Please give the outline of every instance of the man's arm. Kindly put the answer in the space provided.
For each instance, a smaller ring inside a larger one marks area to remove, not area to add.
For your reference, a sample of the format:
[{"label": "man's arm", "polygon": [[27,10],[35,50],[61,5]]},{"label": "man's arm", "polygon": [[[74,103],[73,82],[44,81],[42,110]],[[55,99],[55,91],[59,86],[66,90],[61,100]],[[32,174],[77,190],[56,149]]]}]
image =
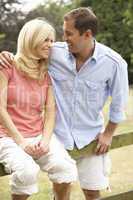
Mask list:
[{"label": "man's arm", "polygon": [[99,155],[99,154],[103,154],[107,152],[109,150],[110,144],[111,146],[113,136],[115,131],[118,126],[118,124],[116,123],[112,123],[114,122],[109,121],[106,127],[104,132],[99,134],[97,138],[98,143],[96,148],[95,153]]},{"label": "man's arm", "polygon": [[12,67],[12,63],[14,58],[14,55],[11,53],[7,51],[4,51],[0,53],[0,68],[8,68]]},{"label": "man's arm", "polygon": [[109,147],[111,144],[113,135],[119,123],[125,119],[125,107],[127,103],[129,90],[128,83],[128,82],[127,63],[122,59],[117,64],[114,75],[113,74],[112,80],[110,86],[110,94],[112,98],[112,100],[110,106],[110,110],[109,121],[106,127],[104,132],[99,134],[97,138],[98,145],[97,146],[96,150],[96,154],[102,154],[108,151]]}]

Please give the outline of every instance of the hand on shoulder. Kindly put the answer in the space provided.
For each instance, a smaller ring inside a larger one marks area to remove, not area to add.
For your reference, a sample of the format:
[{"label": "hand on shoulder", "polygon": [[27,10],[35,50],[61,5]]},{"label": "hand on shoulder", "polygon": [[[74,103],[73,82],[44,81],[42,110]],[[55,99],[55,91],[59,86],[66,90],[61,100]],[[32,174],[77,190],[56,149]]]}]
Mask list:
[{"label": "hand on shoulder", "polygon": [[6,51],[2,51],[0,54],[0,69],[4,68],[8,68],[12,67],[12,63],[14,59],[14,55],[10,52]]}]

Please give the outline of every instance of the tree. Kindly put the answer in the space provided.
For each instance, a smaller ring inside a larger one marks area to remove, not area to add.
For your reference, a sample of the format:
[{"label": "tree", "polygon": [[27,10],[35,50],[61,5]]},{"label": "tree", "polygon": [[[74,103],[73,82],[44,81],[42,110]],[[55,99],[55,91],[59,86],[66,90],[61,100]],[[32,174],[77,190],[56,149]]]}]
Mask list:
[{"label": "tree", "polygon": [[26,18],[27,21],[34,18],[38,17],[42,17],[49,21],[54,27],[56,31],[56,39],[58,40],[62,40],[62,31],[63,17],[65,13],[69,10],[70,10],[71,5],[70,7],[69,3],[65,3],[66,1],[61,0],[59,1],[45,1],[44,5],[39,6],[35,9],[29,12]]},{"label": "tree", "polygon": [[17,9],[17,4],[18,6],[19,2],[18,0],[0,0],[0,51],[5,50],[5,49],[11,51],[15,51],[16,49],[16,41],[18,34],[19,31],[24,22],[24,18],[25,18],[23,13]]},{"label": "tree", "polygon": [[130,83],[133,83],[133,31],[133,4],[133,0],[126,0],[128,1],[122,0],[109,0],[111,1],[105,0],[101,0],[99,3],[99,0],[87,0],[89,1],[83,0],[77,0],[79,1],[75,1],[75,7],[84,6],[86,7],[90,5],[98,17],[99,21],[99,32],[97,35],[97,40],[109,46],[113,49],[120,53],[126,60],[129,66],[129,77]]}]

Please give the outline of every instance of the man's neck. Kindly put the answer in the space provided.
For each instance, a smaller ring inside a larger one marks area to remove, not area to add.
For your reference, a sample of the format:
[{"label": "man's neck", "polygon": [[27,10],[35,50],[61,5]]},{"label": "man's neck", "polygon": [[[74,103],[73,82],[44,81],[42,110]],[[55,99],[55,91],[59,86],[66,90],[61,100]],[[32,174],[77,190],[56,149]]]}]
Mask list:
[{"label": "man's neck", "polygon": [[83,64],[93,55],[95,47],[95,42],[94,39],[86,49],[83,49],[85,50],[81,52],[74,55],[76,60],[76,65],[77,71],[79,71]]}]

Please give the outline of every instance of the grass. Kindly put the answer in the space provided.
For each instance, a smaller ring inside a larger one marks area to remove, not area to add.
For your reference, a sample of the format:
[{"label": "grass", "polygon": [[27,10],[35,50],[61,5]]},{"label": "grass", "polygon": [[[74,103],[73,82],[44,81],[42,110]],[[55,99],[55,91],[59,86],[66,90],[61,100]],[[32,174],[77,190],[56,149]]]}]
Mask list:
[{"label": "grass", "polygon": [[[133,145],[128,146],[120,148],[121,149],[112,150],[110,153],[112,160],[112,172],[110,178],[111,193],[110,193],[106,191],[102,191],[102,196],[106,196],[114,194],[121,192],[124,192],[128,190],[133,190]],[[52,200],[52,186],[50,181],[45,173],[40,172],[39,179],[39,193],[36,194],[29,198],[29,200]],[[119,133],[123,134],[125,133],[133,130],[133,90],[130,90],[130,97],[128,103],[128,107],[126,111],[127,115],[127,120],[120,124],[119,128],[117,129],[116,134]],[[5,177],[0,177],[0,200],[11,200],[10,193],[10,188],[8,184],[9,179],[9,175]],[[84,197],[78,183],[74,183],[72,189],[71,200],[84,200]],[[105,113],[108,108],[108,104],[105,107]]]}]

